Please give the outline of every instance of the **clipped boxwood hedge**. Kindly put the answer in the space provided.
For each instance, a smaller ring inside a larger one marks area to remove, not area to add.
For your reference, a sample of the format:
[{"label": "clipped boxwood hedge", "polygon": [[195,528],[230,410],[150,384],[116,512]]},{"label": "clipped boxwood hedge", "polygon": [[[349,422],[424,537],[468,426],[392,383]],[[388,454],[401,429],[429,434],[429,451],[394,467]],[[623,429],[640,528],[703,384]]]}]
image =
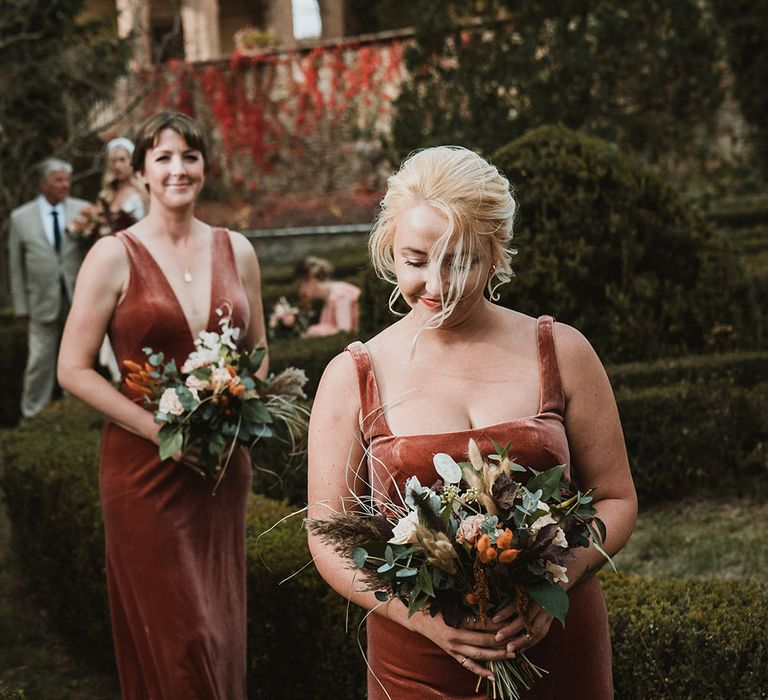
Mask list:
[{"label": "clipped boxwood hedge", "polygon": [[[104,582],[102,532],[98,506],[96,460],[98,416],[75,401],[63,401],[50,406],[24,430],[6,431],[0,438],[4,468],[0,477],[12,521],[14,545],[30,586],[58,625],[69,633],[76,651],[97,650],[102,661],[111,653]],[[624,700],[655,698],[756,698],[768,686],[767,647],[768,608],[764,604],[768,591],[766,584],[720,583],[650,579],[605,573],[601,575],[608,602],[614,649],[614,677],[618,696]],[[365,667],[355,639],[362,612],[352,607],[346,632],[347,604],[324,583],[311,566],[300,572],[311,561],[298,513],[272,529],[273,525],[295,511],[289,505],[254,495],[248,511],[249,698],[285,700],[301,697],[332,697],[341,700],[362,700],[365,696]]]},{"label": "clipped boxwood hedge", "polygon": [[768,223],[768,194],[743,195],[739,196],[722,198],[711,203],[708,213],[717,223],[723,226],[738,228],[755,224]]},{"label": "clipped boxwood hedge", "polygon": [[648,579],[634,576],[603,574],[601,578],[608,603],[614,661],[615,696],[623,700],[698,700],[755,699],[764,697],[768,684],[768,633],[768,608],[765,604],[768,588],[765,584],[729,581],[715,582],[709,581]]},{"label": "clipped boxwood hedge", "polygon": [[544,308],[561,320],[581,329],[610,363],[706,351],[714,328],[729,324],[736,349],[754,348],[761,335],[758,311],[740,259],[726,237],[713,231],[701,214],[664,178],[638,158],[608,142],[558,125],[536,128],[494,153],[493,160],[515,186],[520,203],[516,242],[519,254],[516,260],[517,278],[500,290],[503,303],[536,316]]},{"label": "clipped boxwood hedge", "polygon": [[339,333],[331,336],[275,340],[270,343],[270,372],[277,373],[286,368],[293,366],[303,369],[307,375],[306,394],[313,397],[326,365],[349,344],[362,336],[351,333]]},{"label": "clipped boxwood hedge", "polygon": [[768,381],[768,351],[756,351],[752,352],[736,352],[707,355],[693,355],[677,358],[666,358],[651,362],[638,362],[607,366],[606,369],[614,389],[639,388],[668,385],[684,381],[703,384],[716,379],[729,379],[739,386],[750,387],[757,383]]},{"label": "clipped boxwood hedge", "polygon": [[5,315],[0,323],[0,347],[2,351],[0,355],[0,374],[3,378],[3,390],[0,394],[0,426],[8,426],[15,425],[20,417],[20,403],[23,381],[23,374],[26,362],[27,352],[27,329],[12,317]]},{"label": "clipped boxwood hedge", "polygon": [[633,389],[621,389],[616,394],[635,484],[641,503],[673,500],[685,495],[715,491],[738,495],[752,493],[755,488],[765,488],[768,475],[768,422],[765,410],[768,381],[747,389],[736,385],[727,378],[700,383],[684,381],[672,385]]},{"label": "clipped boxwood hedge", "polygon": [[[25,428],[1,433],[0,448],[3,466],[0,479],[13,529],[13,547],[28,586],[61,632],[77,650],[97,663],[111,663],[112,649],[104,568],[103,529],[98,499],[98,448],[101,417],[78,401],[68,400],[53,402]],[[320,697],[357,698],[357,689],[365,686],[361,658],[348,650],[349,640],[344,636],[345,602],[324,583],[312,567],[285,584],[279,582],[302,569],[310,560],[300,513],[265,535],[259,536],[295,508],[254,494],[248,508],[249,699],[310,697],[317,691]],[[354,610],[350,619],[356,627],[361,615]]]}]

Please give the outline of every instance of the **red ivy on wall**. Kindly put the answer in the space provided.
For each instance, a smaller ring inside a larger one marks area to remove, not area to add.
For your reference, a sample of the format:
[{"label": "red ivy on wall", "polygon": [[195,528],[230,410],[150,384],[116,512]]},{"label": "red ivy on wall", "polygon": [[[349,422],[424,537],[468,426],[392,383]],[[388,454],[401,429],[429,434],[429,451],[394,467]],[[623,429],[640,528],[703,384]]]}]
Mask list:
[{"label": "red ivy on wall", "polygon": [[146,114],[163,109],[172,109],[197,116],[214,127],[226,156],[228,169],[233,174],[254,167],[269,173],[282,158],[301,155],[303,142],[326,120],[353,123],[358,132],[374,136],[386,122],[392,101],[397,94],[403,74],[403,45],[402,40],[354,46],[317,47],[305,52],[288,52],[249,56],[235,54],[228,63],[189,64],[175,60],[136,78],[149,89],[143,105]]}]

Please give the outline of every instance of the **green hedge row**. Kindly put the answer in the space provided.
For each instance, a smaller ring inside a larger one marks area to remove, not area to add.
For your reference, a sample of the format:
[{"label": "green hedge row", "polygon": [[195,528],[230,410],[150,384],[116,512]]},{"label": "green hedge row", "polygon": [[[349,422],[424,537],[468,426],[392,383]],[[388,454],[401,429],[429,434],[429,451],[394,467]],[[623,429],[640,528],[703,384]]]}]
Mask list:
[{"label": "green hedge row", "polygon": [[[302,367],[308,375],[307,393],[313,396],[325,367],[334,356],[343,350],[345,346],[357,338],[355,334],[341,333],[333,336],[285,340],[276,340],[271,343],[270,362],[273,371],[278,372],[288,366]],[[4,377],[3,391],[0,395],[0,426],[12,426],[17,424],[20,417],[20,400],[22,388],[23,374],[27,353],[27,333],[25,328],[18,323],[12,322],[4,323],[0,319],[0,345],[3,349],[0,359],[0,375]]]},{"label": "green hedge row", "polygon": [[614,664],[615,697],[624,700],[691,700],[750,699],[765,698],[768,685],[768,634],[768,608],[765,604],[768,586],[743,582],[723,581],[662,580],[620,575],[601,575],[609,608]]},{"label": "green hedge row", "polygon": [[641,503],[675,500],[682,495],[703,494],[714,492],[743,495],[768,486],[768,416],[766,409],[768,382],[759,383],[750,388],[742,387],[725,378],[698,383],[683,381],[671,385],[632,389],[620,389],[616,394],[637,493]]},{"label": "green hedge row", "polygon": [[3,390],[0,394],[0,426],[8,426],[15,425],[20,417],[20,402],[23,383],[23,374],[26,363],[27,353],[27,330],[19,323],[11,318],[0,320],[0,347],[2,351],[0,355],[0,373],[3,378]]},{"label": "green hedge row", "polygon": [[[13,527],[13,544],[27,582],[52,618],[72,640],[81,655],[86,649],[104,664],[110,655],[108,612],[104,587],[102,528],[99,515],[96,455],[100,418],[72,400],[52,405],[25,430],[5,431],[0,438],[4,469],[0,477]],[[768,585],[654,580],[604,573],[603,580],[610,611],[617,696],[623,699],[757,697],[768,684],[768,669],[765,665]],[[254,495],[248,513],[249,676],[249,698],[280,700],[301,697],[331,697],[341,700],[362,700],[365,694],[365,667],[355,640],[362,613],[354,608],[348,611],[345,602],[328,588],[310,565],[309,555],[299,513],[271,527],[294,510],[291,506]]]},{"label": "green hedge row", "polygon": [[[12,545],[26,582],[61,633],[97,664],[111,663],[112,651],[104,569],[103,530],[98,499],[98,450],[101,417],[75,400],[54,402],[24,428],[0,433],[0,482],[13,528]],[[361,660],[344,634],[345,605],[311,567],[286,583],[280,582],[305,567],[310,561],[300,513],[263,536],[264,532],[295,509],[285,504],[254,494],[248,509],[249,698],[266,699],[313,697],[357,698],[356,690],[364,686]],[[356,626],[361,615],[354,610],[350,619]]]},{"label": "green hedge row", "polygon": [[768,224],[768,194],[754,194],[723,198],[714,202],[709,208],[708,215],[720,226],[732,227],[736,228],[756,224]]},{"label": "green hedge row", "polygon": [[715,379],[729,379],[739,386],[749,387],[760,382],[768,381],[768,351],[756,351],[752,352],[735,352],[707,355],[694,355],[677,358],[666,358],[651,362],[638,362],[607,366],[606,370],[615,390],[627,388],[643,388],[673,384],[684,381],[699,384],[707,383]]}]

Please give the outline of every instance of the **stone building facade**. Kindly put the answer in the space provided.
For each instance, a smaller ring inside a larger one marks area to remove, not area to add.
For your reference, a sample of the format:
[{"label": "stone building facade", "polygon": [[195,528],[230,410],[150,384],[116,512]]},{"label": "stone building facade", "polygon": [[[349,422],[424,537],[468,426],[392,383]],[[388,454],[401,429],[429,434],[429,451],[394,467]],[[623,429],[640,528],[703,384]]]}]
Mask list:
[{"label": "stone building facade", "polygon": [[[117,14],[118,33],[123,37],[134,36],[134,67],[144,68],[153,63],[173,58],[192,62],[216,60],[232,55],[235,49],[235,33],[246,27],[254,27],[273,39],[276,45],[289,48],[295,45],[292,0],[88,0],[86,14],[93,15]],[[317,6],[321,22],[320,39],[332,39],[344,36],[344,0],[302,0]]]}]

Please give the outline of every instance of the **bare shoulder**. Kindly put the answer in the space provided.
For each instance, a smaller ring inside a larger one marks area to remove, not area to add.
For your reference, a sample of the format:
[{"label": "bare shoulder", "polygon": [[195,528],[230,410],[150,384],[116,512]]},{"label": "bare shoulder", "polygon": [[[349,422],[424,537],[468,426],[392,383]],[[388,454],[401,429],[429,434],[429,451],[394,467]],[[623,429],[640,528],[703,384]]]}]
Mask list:
[{"label": "bare shoulder", "polygon": [[99,239],[91,248],[87,254],[85,259],[84,266],[95,267],[115,271],[122,267],[127,270],[128,266],[128,256],[124,243],[116,236],[106,236]]},{"label": "bare shoulder", "polygon": [[353,357],[350,352],[344,351],[337,355],[329,362],[324,371],[318,389],[318,396],[322,393],[336,394],[336,396],[357,396],[357,373]]},{"label": "bare shoulder", "polygon": [[557,322],[554,327],[554,337],[556,353],[561,375],[566,393],[570,392],[568,387],[587,386],[597,381],[603,382],[606,376],[603,366],[597,354],[588,339],[578,330],[566,324]]},{"label": "bare shoulder", "polygon": [[102,299],[117,297],[126,287],[130,274],[130,265],[127,251],[124,244],[115,236],[108,236],[98,240],[88,252],[78,274],[76,286],[76,290],[88,290],[93,299],[97,298]]},{"label": "bare shoulder", "polygon": [[257,258],[256,253],[252,244],[242,233],[236,231],[228,230],[227,231],[235,256],[239,259],[251,259],[255,261]]}]

